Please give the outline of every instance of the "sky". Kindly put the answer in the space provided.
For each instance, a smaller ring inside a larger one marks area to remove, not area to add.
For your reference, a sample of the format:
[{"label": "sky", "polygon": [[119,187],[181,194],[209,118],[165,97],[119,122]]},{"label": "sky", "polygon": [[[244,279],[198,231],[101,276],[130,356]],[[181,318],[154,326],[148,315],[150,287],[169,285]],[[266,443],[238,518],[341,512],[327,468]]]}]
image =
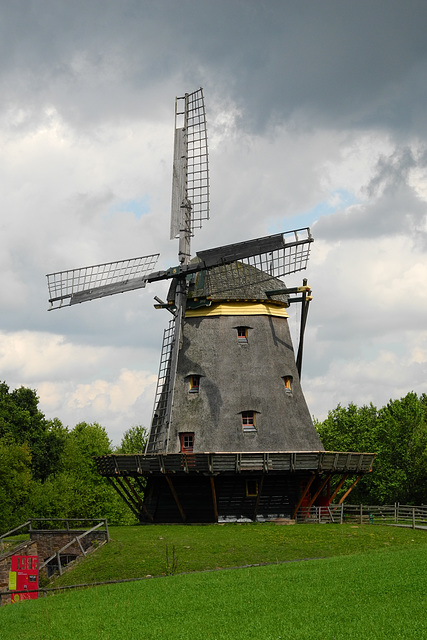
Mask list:
[{"label": "sky", "polygon": [[[160,252],[159,270],[177,264],[177,242],[169,240],[175,98],[203,86],[208,124],[211,218],[193,238],[192,252],[309,225],[314,238],[308,269],[287,279],[288,286],[297,286],[307,276],[313,292],[306,332],[302,384],[311,414],[320,421],[340,403],[373,404],[378,408],[411,392],[427,393],[427,296],[424,284],[427,266],[427,3],[415,0],[318,0],[180,0],[73,0],[0,0],[0,377],[13,389],[22,385],[37,390],[41,411],[50,419],[57,417],[70,428],[83,421],[103,424],[114,444],[119,444],[125,430],[135,425],[150,426],[163,331],[169,320],[168,312],[154,309],[154,296],[165,296],[165,284],[49,312],[46,273]],[[291,309],[291,332],[298,332],[299,311]]]}]

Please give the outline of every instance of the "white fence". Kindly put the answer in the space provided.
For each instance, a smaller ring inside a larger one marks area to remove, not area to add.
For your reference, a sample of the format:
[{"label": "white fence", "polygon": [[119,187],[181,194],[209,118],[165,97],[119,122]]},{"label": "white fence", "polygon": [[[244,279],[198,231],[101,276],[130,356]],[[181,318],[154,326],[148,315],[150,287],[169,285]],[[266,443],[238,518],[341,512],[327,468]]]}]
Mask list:
[{"label": "white fence", "polygon": [[309,510],[300,509],[296,519],[298,523],[309,522],[317,522],[322,523],[326,522],[339,523],[343,523],[356,522],[362,524],[392,524],[415,527],[420,526],[427,527],[427,506],[423,505],[419,506],[407,505],[403,505],[396,503],[392,505],[354,505],[348,504],[334,505],[319,507],[313,507]]}]

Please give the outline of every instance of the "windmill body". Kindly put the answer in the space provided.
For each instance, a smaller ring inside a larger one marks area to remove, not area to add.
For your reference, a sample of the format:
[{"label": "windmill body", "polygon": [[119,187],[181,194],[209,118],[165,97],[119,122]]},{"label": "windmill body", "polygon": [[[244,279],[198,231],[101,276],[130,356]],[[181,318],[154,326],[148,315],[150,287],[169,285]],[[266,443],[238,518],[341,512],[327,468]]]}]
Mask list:
[{"label": "windmill body", "polygon": [[[156,442],[149,443],[148,451],[155,453],[177,453],[189,449],[189,439],[194,452],[219,451],[283,451],[287,450],[310,451],[323,449],[320,439],[313,425],[302,391],[288,324],[288,298],[285,294],[268,297],[266,291],[285,287],[284,283],[275,278],[264,276],[261,283],[238,284],[230,289],[232,267],[218,267],[209,272],[200,272],[189,289],[174,387],[174,397],[168,430]],[[254,268],[240,264],[248,279]]]},{"label": "windmill body", "polygon": [[[206,122],[202,89],[176,99],[171,228],[171,239],[179,239],[178,265],[162,271],[154,271],[159,254],[48,274],[51,309],[66,306],[144,287],[147,282],[171,281],[167,302],[157,299],[157,307],[168,309],[173,316],[164,335],[152,422],[145,452],[98,457],[98,470],[113,486],[141,522],[213,522],[223,519],[271,519],[309,513],[312,505],[328,505],[348,477],[355,477],[352,486],[366,473],[370,472],[375,454],[326,452],[313,425],[301,387],[303,337],[311,294],[306,281],[300,286],[288,288],[283,278],[306,268],[313,239],[308,227],[198,252],[191,260],[191,237],[209,216],[209,181]],[[295,355],[288,324],[288,306],[294,303],[301,303],[300,344]]]}]

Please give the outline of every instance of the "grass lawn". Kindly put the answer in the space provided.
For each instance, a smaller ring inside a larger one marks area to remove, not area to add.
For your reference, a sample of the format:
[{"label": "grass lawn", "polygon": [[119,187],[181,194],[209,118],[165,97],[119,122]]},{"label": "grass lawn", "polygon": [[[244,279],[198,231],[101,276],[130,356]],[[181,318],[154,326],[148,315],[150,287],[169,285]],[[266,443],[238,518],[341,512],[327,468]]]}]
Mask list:
[{"label": "grass lawn", "polygon": [[[167,525],[124,527],[111,527],[111,542],[95,553],[80,562],[70,571],[56,579],[53,586],[78,584],[139,577],[240,566],[250,564],[273,563],[296,559],[321,558],[355,554],[370,550],[427,544],[427,532],[394,527],[362,525],[308,525],[280,526],[268,523],[240,525],[236,524],[199,526]],[[176,567],[171,566],[174,551]]]},{"label": "grass lawn", "polygon": [[[427,637],[426,605],[427,581],[425,573],[427,558],[427,535],[426,542],[420,543],[409,537],[407,543],[363,552],[359,549],[351,555],[277,565],[181,575],[65,592],[52,596],[5,607],[0,610],[0,633],[2,640],[21,638],[25,640],[117,640],[121,638],[136,640],[185,640],[189,639],[226,640],[274,640],[278,639],[301,640],[419,640]],[[318,529],[327,531],[327,527],[310,527],[311,531]],[[330,528],[339,534],[339,527]],[[311,535],[302,531],[303,537]],[[305,527],[294,527],[300,531]]]},{"label": "grass lawn", "polygon": [[21,534],[23,535],[18,535],[4,539],[2,545],[3,553],[9,552],[11,551],[22,542],[26,541],[30,538],[28,534]]}]

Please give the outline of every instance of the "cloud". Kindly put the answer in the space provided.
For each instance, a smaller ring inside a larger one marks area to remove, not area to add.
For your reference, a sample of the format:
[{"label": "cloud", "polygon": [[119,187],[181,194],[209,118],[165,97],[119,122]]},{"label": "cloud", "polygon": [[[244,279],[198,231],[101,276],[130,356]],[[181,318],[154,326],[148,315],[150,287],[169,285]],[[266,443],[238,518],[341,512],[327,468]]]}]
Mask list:
[{"label": "cloud", "polygon": [[[391,398],[398,398],[413,390],[421,393],[425,391],[426,353],[425,315],[427,307],[427,296],[424,285],[426,266],[425,253],[415,247],[410,237],[396,235],[391,237],[368,240],[364,238],[347,239],[327,245],[327,256],[317,261],[314,246],[311,284],[314,296],[311,308],[306,341],[303,383],[309,405],[316,417],[322,417],[339,402],[373,403],[381,407]],[[324,253],[321,240],[320,253]]]},{"label": "cloud", "polygon": [[320,3],[287,1],[262,4],[253,0],[244,3],[222,0],[214,4],[187,0],[179,4],[171,0],[162,0],[154,4],[125,0],[120,4],[103,0],[67,3],[50,0],[35,0],[30,7],[18,1],[2,8],[3,19],[0,74],[5,91],[4,109],[25,104],[26,122],[40,119],[45,105],[55,104],[61,116],[78,128],[86,128],[107,120],[152,118],[160,110],[164,113],[169,97],[185,84],[204,85],[211,95],[231,96],[241,109],[247,126],[262,131],[269,123],[303,117],[304,124],[317,122],[327,126],[387,127],[397,130],[424,130],[425,115],[420,105],[426,98],[425,76],[427,47],[424,30],[427,7],[420,1],[344,4],[329,0]]},{"label": "cloud", "polygon": [[362,237],[367,238],[384,237],[400,234],[410,235],[416,242],[425,236],[427,217],[427,201],[425,197],[423,174],[425,174],[426,162],[425,149],[406,147],[396,147],[389,156],[379,155],[375,169],[367,185],[362,190],[364,200],[343,210],[338,209],[334,214],[321,218],[316,225],[316,231],[320,237],[333,239]]},{"label": "cloud", "polygon": [[107,430],[114,444],[119,444],[124,433],[130,426],[141,425],[148,429],[150,425],[146,417],[151,416],[157,376],[147,371],[131,371],[127,369],[122,369],[113,380],[107,380],[99,378],[87,384],[45,381],[38,385],[37,389],[40,399],[40,403],[47,418],[59,417],[63,423],[71,427],[82,421],[89,422],[100,422]]},{"label": "cloud", "polygon": [[[193,0],[148,2],[34,0],[30,5],[19,0],[0,7],[0,79],[3,87],[0,108],[0,313],[0,361],[2,376],[11,387],[23,384],[39,390],[42,410],[72,425],[81,420],[101,422],[118,441],[122,430],[150,420],[162,334],[170,315],[153,310],[153,296],[165,297],[168,283],[156,283],[139,291],[47,313],[46,273],[159,252],[158,269],[176,265],[177,245],[168,240],[172,163],[174,97],[203,85],[206,97],[211,177],[211,219],[191,241],[194,251],[312,224],[315,241],[307,273],[288,278],[291,285],[307,275],[314,291],[307,330],[303,380],[311,411],[318,416],[346,399],[379,403],[390,396],[424,388],[426,296],[424,292],[427,188],[426,143],[427,41],[425,37],[427,6],[422,1],[349,3],[292,1],[199,3]],[[290,319],[293,332],[297,334],[298,311]]]},{"label": "cloud", "polygon": [[[304,375],[303,386],[309,407],[316,407],[314,414],[315,418],[322,420],[326,417],[328,412],[339,404],[345,406],[352,402],[356,402],[359,406],[373,404],[378,408],[387,404],[390,400],[403,397],[410,391],[414,391],[420,394],[425,393],[425,379],[427,372],[427,343],[425,333],[420,340],[419,334],[416,339],[418,344],[411,349],[409,353],[398,354],[393,349],[380,349],[351,359],[335,358],[330,360],[322,374],[312,377],[308,374]],[[404,344],[413,343],[415,337],[402,333],[401,339]],[[358,396],[355,401],[355,388]]]},{"label": "cloud", "polygon": [[40,405],[47,418],[59,417],[63,422],[71,427],[81,421],[98,421],[107,427],[110,435],[116,443],[120,442],[121,435],[130,425],[138,423],[148,427],[147,418],[151,415],[157,375],[143,367],[148,366],[154,369],[157,358],[157,346],[152,355],[145,349],[118,347],[102,347],[77,344],[60,335],[27,331],[15,333],[0,333],[0,367],[5,380],[12,389],[22,385],[36,389],[40,399]]}]

